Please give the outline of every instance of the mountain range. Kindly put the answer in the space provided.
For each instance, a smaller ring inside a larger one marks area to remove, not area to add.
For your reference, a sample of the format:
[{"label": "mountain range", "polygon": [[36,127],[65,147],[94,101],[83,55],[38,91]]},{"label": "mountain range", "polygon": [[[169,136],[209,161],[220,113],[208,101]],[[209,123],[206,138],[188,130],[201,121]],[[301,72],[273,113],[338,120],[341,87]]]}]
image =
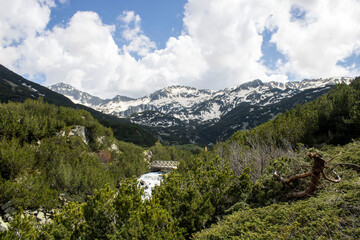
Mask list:
[{"label": "mountain range", "polygon": [[11,102],[23,102],[28,99],[38,99],[40,98],[45,102],[59,106],[85,110],[91,113],[93,117],[97,119],[102,124],[107,127],[111,127],[116,137],[121,140],[144,146],[150,146],[154,144],[156,140],[154,137],[138,125],[130,122],[129,119],[120,118],[106,114],[83,105],[74,103],[68,98],[61,94],[54,92],[48,88],[28,80],[0,64],[0,102],[4,103]]},{"label": "mountain range", "polygon": [[301,103],[310,101],[327,92],[337,84],[344,83],[348,85],[353,78],[337,77],[324,79],[308,79],[297,82],[264,82],[256,80],[233,87],[216,91],[203,89],[198,89],[186,86],[168,86],[149,95],[136,99],[118,95],[111,99],[102,99],[79,90],[67,84],[61,83],[50,86],[50,89],[67,97],[75,103],[84,105],[101,112],[123,118],[128,118],[134,123],[140,124],[154,133],[157,137],[165,142],[182,144],[190,142],[204,144],[213,144],[229,137],[236,131],[251,128],[269,120],[278,114]]}]

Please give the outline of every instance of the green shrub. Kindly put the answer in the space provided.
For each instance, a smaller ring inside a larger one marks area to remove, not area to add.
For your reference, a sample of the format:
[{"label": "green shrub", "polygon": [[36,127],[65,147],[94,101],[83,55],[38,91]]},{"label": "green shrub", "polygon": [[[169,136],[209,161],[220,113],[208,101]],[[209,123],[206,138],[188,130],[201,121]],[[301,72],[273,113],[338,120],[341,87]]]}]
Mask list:
[{"label": "green shrub", "polygon": [[50,188],[45,178],[37,173],[32,175],[24,175],[20,176],[16,181],[9,180],[5,182],[1,187],[1,198],[2,202],[12,200],[16,207],[21,207],[25,209],[35,209],[41,207],[43,207],[47,209],[51,209],[57,207],[59,203],[58,196],[58,192],[55,190]]}]

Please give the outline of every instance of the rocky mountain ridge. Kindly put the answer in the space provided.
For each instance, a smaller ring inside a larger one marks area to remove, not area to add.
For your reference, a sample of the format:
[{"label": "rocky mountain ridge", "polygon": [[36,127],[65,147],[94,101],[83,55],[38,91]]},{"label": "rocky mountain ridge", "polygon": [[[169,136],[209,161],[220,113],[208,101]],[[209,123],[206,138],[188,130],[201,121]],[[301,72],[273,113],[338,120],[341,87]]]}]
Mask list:
[{"label": "rocky mountain ridge", "polygon": [[[348,84],[353,78],[340,77],[342,78],[331,78],[325,79],[305,80],[298,82],[263,82],[260,80],[256,80],[239,85],[234,87],[216,91],[212,90],[198,89],[185,86],[169,86],[155,92],[147,96],[135,99],[118,95],[112,99],[102,99],[80,91],[67,84],[61,83],[50,86],[50,89],[66,96],[76,103],[90,107],[107,114],[111,114],[121,118],[134,116],[132,121],[143,125],[154,126],[159,126],[153,121],[148,121],[139,117],[140,113],[151,111],[157,112],[156,116],[165,114],[186,123],[192,123],[203,124],[216,122],[222,117],[234,109],[241,103],[248,103],[255,106],[265,106],[278,103],[285,99],[290,98],[306,90],[313,89],[321,89],[333,86],[340,83],[344,83]],[[172,119],[170,124],[160,123],[166,126],[176,124],[176,120]]]},{"label": "rocky mountain ridge", "polygon": [[[108,115],[89,107],[75,103],[63,94],[56,93],[48,88],[34,82],[28,80],[0,64],[0,103],[15,102],[23,102],[29,99],[41,99],[47,103],[59,106],[85,110],[91,113],[101,123],[107,127],[111,127],[116,137],[120,140],[126,141],[145,146],[150,146],[155,143],[156,139],[154,137],[137,125],[130,122],[129,119],[121,119],[112,115]],[[78,96],[81,94],[84,98],[92,99],[94,103],[102,102],[102,99],[87,95],[79,91],[73,93]],[[66,89],[65,84],[62,88]]]}]

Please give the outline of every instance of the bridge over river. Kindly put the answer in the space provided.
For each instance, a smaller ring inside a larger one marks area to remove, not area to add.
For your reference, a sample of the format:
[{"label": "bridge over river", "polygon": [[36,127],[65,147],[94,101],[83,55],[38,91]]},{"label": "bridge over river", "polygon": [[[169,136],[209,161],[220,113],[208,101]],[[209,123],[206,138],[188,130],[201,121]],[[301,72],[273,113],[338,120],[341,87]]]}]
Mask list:
[{"label": "bridge over river", "polygon": [[159,160],[155,160],[150,163],[150,167],[151,171],[169,171],[173,169],[177,169],[178,163],[178,161],[173,161]]}]

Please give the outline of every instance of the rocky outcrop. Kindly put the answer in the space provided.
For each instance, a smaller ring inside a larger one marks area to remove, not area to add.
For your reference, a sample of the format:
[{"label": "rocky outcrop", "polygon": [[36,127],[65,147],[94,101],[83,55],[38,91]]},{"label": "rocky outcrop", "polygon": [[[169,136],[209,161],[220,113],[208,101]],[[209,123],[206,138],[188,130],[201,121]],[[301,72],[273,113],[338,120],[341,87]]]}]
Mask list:
[{"label": "rocky outcrop", "polygon": [[86,135],[86,128],[83,126],[76,125],[72,127],[70,133],[69,131],[68,137],[73,136],[77,136],[81,137],[86,145],[87,145],[89,141]]},{"label": "rocky outcrop", "polygon": [[86,128],[83,126],[78,125],[74,125],[71,129],[69,133],[67,135],[65,130],[62,130],[56,134],[59,137],[65,137],[66,135],[67,140],[69,140],[71,136],[76,136],[81,137],[85,144],[88,145],[89,141],[89,140],[86,133]]}]

